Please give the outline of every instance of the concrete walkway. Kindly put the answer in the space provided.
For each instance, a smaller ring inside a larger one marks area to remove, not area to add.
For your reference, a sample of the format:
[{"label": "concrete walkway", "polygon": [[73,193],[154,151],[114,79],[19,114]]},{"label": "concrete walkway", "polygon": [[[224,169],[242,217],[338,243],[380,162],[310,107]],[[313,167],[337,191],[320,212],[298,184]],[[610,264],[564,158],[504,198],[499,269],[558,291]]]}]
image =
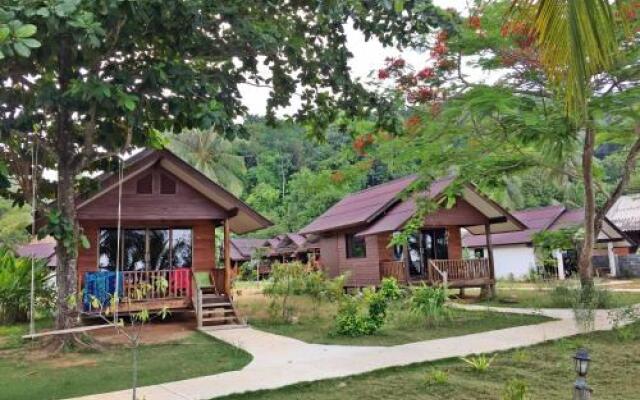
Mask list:
[{"label": "concrete walkway", "polygon": [[[140,388],[138,397],[150,400],[204,400],[235,393],[277,388],[295,383],[341,377],[363,373],[383,368],[481,353],[488,353],[532,345],[581,333],[575,323],[572,310],[541,310],[487,307],[483,306],[459,306],[473,310],[491,310],[503,312],[545,315],[559,319],[535,325],[523,326],[389,347],[364,347],[309,344],[298,340],[273,334],[250,328],[228,330],[206,331],[209,335],[241,348],[254,355],[253,361],[242,370],[166,383]],[[130,400],[131,390],[86,396],[75,400]],[[601,310],[596,313],[595,330],[608,330],[612,328],[607,311]]]}]

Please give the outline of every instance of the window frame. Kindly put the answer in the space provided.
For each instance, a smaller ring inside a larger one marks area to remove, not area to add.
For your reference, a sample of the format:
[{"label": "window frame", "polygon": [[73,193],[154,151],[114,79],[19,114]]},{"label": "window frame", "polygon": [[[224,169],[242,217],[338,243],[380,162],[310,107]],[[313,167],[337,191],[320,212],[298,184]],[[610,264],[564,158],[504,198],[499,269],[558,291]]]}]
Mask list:
[{"label": "window frame", "polygon": [[[177,226],[173,227],[161,226],[137,227],[131,227],[121,228],[120,247],[120,271],[126,271],[123,269],[125,246],[124,247],[125,231],[130,230],[145,230],[145,239],[144,260],[145,266],[144,271],[149,271],[150,261],[150,231],[155,230],[168,230],[169,234],[169,266],[168,270],[187,268],[193,268],[195,256],[195,247],[194,243],[195,237],[193,227],[189,227]],[[175,267],[173,264],[173,230],[186,230],[190,231],[191,265],[187,267]],[[101,247],[101,237],[102,231],[109,230],[115,230],[117,233],[117,228],[106,226],[98,228],[96,234],[97,238],[96,243],[96,266],[98,270],[103,269],[100,267]]]},{"label": "window frame", "polygon": [[[346,256],[347,259],[361,259],[367,257],[367,253],[366,238],[361,236],[359,237],[354,234],[356,233],[351,233],[349,234],[345,234],[345,238]],[[362,247],[362,255],[354,254],[354,245],[358,245],[356,244],[361,243]]]}]

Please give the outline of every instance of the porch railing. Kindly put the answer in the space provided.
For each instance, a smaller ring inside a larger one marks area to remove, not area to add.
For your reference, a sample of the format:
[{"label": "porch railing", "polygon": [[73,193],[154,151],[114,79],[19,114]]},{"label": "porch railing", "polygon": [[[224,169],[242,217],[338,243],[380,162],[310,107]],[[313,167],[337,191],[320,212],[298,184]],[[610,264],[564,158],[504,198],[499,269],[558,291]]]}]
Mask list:
[{"label": "porch railing", "polygon": [[380,263],[380,278],[392,277],[396,278],[398,282],[403,283],[407,283],[406,268],[404,261],[385,261]]},{"label": "porch railing", "polygon": [[438,259],[429,261],[430,275],[432,281],[439,283],[443,281],[444,272],[449,282],[456,281],[467,281],[483,279],[490,279],[490,273],[489,260],[485,258],[479,259]]},{"label": "porch railing", "polygon": [[156,270],[132,271],[122,271],[123,289],[123,297],[133,301],[143,301],[161,299],[169,299],[190,298],[192,291],[192,280],[191,269],[182,269]]}]

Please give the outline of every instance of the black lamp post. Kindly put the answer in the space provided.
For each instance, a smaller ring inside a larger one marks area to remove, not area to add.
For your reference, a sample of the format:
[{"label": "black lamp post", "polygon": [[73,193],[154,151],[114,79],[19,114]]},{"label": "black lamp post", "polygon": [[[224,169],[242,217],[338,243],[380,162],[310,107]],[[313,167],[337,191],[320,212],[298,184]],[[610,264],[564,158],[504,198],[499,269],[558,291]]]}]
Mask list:
[{"label": "black lamp post", "polygon": [[574,393],[573,400],[591,400],[592,389],[587,385],[586,379],[591,359],[587,350],[582,348],[578,349],[574,357],[575,366],[575,370],[578,376],[577,377],[574,386]]}]

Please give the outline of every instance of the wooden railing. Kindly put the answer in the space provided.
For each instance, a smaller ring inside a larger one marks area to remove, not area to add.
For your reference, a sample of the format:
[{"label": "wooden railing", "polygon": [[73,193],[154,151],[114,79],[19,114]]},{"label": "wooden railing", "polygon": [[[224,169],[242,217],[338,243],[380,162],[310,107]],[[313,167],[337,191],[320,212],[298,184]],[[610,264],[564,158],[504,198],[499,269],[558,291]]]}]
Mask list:
[{"label": "wooden railing", "polygon": [[407,283],[406,271],[406,267],[404,261],[385,261],[380,263],[380,278],[392,277],[396,278],[399,283]]},{"label": "wooden railing", "polygon": [[140,271],[122,271],[122,277],[123,297],[132,301],[143,301],[159,299],[172,299],[187,298],[191,297],[192,291],[192,276],[190,268],[179,269]]},{"label": "wooden railing", "polygon": [[490,273],[489,260],[485,258],[480,259],[442,259],[429,261],[430,275],[432,282],[442,283],[443,279],[443,274],[445,274],[449,282],[454,281],[467,281],[483,279],[490,279]]}]

